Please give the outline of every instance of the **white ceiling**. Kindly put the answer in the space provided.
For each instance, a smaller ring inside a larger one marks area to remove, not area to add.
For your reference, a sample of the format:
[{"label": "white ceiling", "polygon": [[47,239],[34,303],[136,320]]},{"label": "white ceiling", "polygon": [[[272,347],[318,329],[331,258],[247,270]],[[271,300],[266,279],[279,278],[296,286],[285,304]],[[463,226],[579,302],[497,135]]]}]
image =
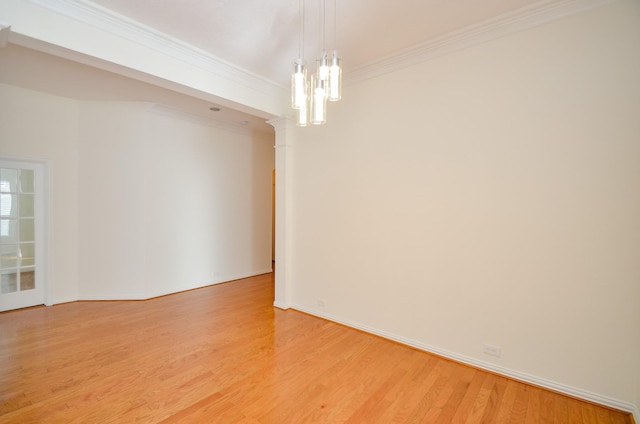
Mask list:
[{"label": "white ceiling", "polygon": [[[185,43],[269,81],[284,87],[289,85],[291,64],[298,56],[300,44],[299,0],[64,0],[71,2],[90,4],[119,20],[160,33]],[[527,11],[575,2],[570,0],[325,0],[325,46],[327,51],[337,48],[343,60],[346,80],[354,71],[370,68],[374,64],[399,52],[411,50],[452,33]],[[210,116],[210,102],[146,83],[9,43],[0,50],[0,81],[59,95],[86,100],[131,100],[155,102],[191,113]],[[321,49],[319,25],[322,0],[305,0],[304,55],[308,63],[316,59]],[[223,108],[214,118],[240,125],[265,125],[263,119]],[[2,8],[0,1],[0,20]]]},{"label": "white ceiling", "polygon": [[[299,0],[93,0],[94,3],[194,46],[265,78],[283,85],[288,85],[291,64],[298,56],[300,35]],[[316,59],[321,49],[319,25],[321,5],[325,4],[325,50],[337,48],[343,59],[345,72],[356,69],[401,50],[422,44],[436,37],[470,26],[535,3],[552,3],[554,1],[520,0],[304,0],[305,20],[305,55],[308,63]]]}]

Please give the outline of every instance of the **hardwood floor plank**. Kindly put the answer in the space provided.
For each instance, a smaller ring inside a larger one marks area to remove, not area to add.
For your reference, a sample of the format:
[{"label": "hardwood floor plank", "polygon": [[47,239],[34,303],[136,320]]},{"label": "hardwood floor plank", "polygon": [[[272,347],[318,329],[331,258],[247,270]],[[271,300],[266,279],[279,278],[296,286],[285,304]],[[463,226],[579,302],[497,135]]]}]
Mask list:
[{"label": "hardwood floor plank", "polygon": [[541,389],[541,401],[539,417],[540,419],[539,423],[553,423],[554,421],[556,400],[558,396],[556,393],[552,393]]},{"label": "hardwood floor plank", "polygon": [[454,373],[464,373],[469,371],[467,370],[457,369],[453,364],[447,361],[441,361],[436,366],[427,380],[424,385],[429,388],[414,406],[412,411],[406,423],[415,423],[434,422],[441,413],[444,405],[446,405],[455,388],[455,378],[451,378]]},{"label": "hardwood floor plank", "polygon": [[[418,351],[410,350],[408,356],[404,358],[399,364],[398,370],[399,380],[393,387],[384,394],[384,400],[385,408],[378,408],[378,415],[377,420],[380,422],[392,423],[396,417],[401,416],[403,411],[408,411],[407,406],[415,404],[414,396],[417,397],[424,394],[417,390],[417,384],[419,385],[422,380],[421,375],[425,375],[427,369],[433,369],[433,361],[425,361],[423,356]],[[406,418],[399,422],[406,422]],[[331,422],[343,422],[335,420]]]},{"label": "hardwood floor plank", "polygon": [[558,422],[558,423],[562,422],[566,423],[570,422],[569,417],[568,398],[563,396],[558,396],[555,400],[554,405],[555,405],[554,409],[553,422]]},{"label": "hardwood floor plank", "polygon": [[407,423],[412,415],[416,404],[429,393],[435,380],[434,368],[440,363],[439,359],[433,356],[425,360],[418,355],[418,361],[412,372],[408,374],[408,378],[405,385],[402,389],[402,395],[399,395],[394,408],[387,414],[391,416],[390,423]]},{"label": "hardwood floor plank", "polygon": [[489,373],[479,372],[484,375],[483,382],[473,403],[466,419],[464,422],[469,424],[474,423],[479,423],[483,422],[484,415],[486,410],[489,406],[492,393],[494,392],[495,382],[495,377]]},{"label": "hardwood floor plank", "polygon": [[582,411],[587,405],[582,403],[575,399],[571,398],[567,400],[568,408],[569,423],[572,424],[584,423]]},{"label": "hardwood floor plank", "polygon": [[145,301],[101,302],[80,302],[0,313],[0,422],[4,424],[53,423],[246,423],[250,424],[291,423],[511,423],[524,422],[631,423],[629,415],[517,382],[293,310],[283,311],[273,307],[273,274],[264,275]]},{"label": "hardwood floor plank", "polygon": [[440,375],[434,387],[425,394],[425,399],[430,399],[429,407],[426,411],[422,411],[422,417],[418,422],[425,423],[450,423],[466,393],[468,387],[475,374],[475,370],[471,369],[462,369],[452,366],[446,374]]},{"label": "hardwood floor plank", "polygon": [[488,374],[480,371],[476,371],[473,378],[467,386],[465,391],[464,396],[460,402],[455,414],[450,421],[452,423],[465,423],[469,417],[473,406],[478,398],[483,383]]},{"label": "hardwood floor plank", "polygon": [[519,383],[515,399],[513,404],[512,411],[510,418],[510,422],[515,423],[522,423],[526,422],[526,418],[528,406],[529,395],[532,388],[524,383]]},{"label": "hardwood floor plank", "polygon": [[541,408],[541,390],[534,388],[530,388],[526,410],[525,424],[538,424],[541,420],[540,416]]},{"label": "hardwood floor plank", "polygon": [[510,422],[511,417],[513,408],[517,395],[520,383],[512,380],[508,380],[505,388],[505,392],[503,396],[502,400],[498,408],[498,411],[496,419],[496,423],[506,423]]},{"label": "hardwood floor plank", "polygon": [[492,390],[490,395],[488,404],[483,416],[481,422],[485,423],[492,422],[499,422],[498,420],[499,408],[503,401],[508,381],[506,378],[500,376],[494,375],[494,382]]}]

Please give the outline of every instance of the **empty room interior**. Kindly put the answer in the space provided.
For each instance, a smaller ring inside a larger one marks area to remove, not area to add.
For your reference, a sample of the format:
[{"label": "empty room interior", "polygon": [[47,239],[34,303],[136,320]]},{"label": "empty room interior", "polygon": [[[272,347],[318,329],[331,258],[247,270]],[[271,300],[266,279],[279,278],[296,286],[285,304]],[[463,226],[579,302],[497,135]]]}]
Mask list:
[{"label": "empty room interior", "polygon": [[241,422],[251,423],[534,422],[640,423],[640,0],[404,0],[393,2],[362,0],[192,0],[0,0],[0,423]]}]

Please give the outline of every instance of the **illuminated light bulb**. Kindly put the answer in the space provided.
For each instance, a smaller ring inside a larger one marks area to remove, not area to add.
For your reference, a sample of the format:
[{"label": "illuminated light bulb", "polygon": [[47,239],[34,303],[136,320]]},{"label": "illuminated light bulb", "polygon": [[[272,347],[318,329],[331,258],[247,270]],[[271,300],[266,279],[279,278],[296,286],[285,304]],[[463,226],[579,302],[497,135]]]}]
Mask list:
[{"label": "illuminated light bulb", "polygon": [[300,61],[296,61],[294,64],[294,70],[292,76],[292,108],[297,109],[303,107],[306,102],[307,92],[307,86],[306,69]]},{"label": "illuminated light bulb", "polygon": [[311,123],[315,125],[320,125],[326,123],[326,102],[327,96],[325,86],[325,81],[319,78],[315,75],[312,75],[311,80]]},{"label": "illuminated light bulb", "polygon": [[329,68],[327,56],[325,52],[322,52],[321,58],[318,61],[317,75],[319,79],[325,82],[328,81],[329,77]]},{"label": "illuminated light bulb", "polygon": [[337,51],[334,51],[329,69],[329,86],[328,101],[337,101],[341,99],[342,85],[342,73],[341,60],[342,59],[338,58]]},{"label": "illuminated light bulb", "polygon": [[306,95],[301,107],[296,111],[297,113],[297,123],[296,121],[297,126],[299,126],[303,127],[308,125],[309,121],[309,111],[307,97]]}]

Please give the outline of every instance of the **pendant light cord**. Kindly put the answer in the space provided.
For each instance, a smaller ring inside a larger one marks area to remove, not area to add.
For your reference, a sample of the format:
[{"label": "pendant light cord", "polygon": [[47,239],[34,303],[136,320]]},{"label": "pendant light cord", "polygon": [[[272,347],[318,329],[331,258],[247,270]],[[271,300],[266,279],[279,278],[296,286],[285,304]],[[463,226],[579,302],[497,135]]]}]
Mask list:
[{"label": "pendant light cord", "polygon": [[304,56],[304,0],[300,0],[299,3],[299,15],[300,25],[299,48],[299,58],[302,63]]},{"label": "pendant light cord", "polygon": [[325,14],[326,4],[325,0],[321,1],[320,15],[320,19],[321,41],[321,51],[324,52],[325,50],[325,25],[326,23],[325,18]]},{"label": "pendant light cord", "polygon": [[334,37],[333,41],[334,45],[334,49],[338,48],[337,47],[337,0],[334,0]]}]

